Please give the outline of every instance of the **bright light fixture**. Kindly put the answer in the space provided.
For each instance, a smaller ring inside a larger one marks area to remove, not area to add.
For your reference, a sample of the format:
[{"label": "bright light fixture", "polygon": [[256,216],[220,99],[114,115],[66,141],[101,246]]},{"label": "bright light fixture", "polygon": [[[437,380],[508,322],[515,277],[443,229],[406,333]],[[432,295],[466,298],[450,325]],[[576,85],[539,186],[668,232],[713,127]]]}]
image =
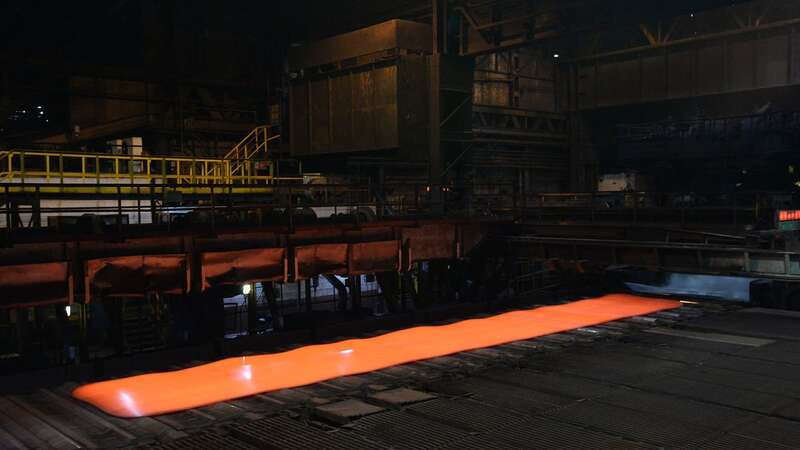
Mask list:
[{"label": "bright light fixture", "polygon": [[72,306],[69,305],[65,306],[65,312],[67,317],[70,317],[71,315],[71,307]]},{"label": "bright light fixture", "polygon": [[558,58],[561,56],[557,53],[554,53],[553,56],[553,58]]},{"label": "bright light fixture", "polygon": [[244,284],[242,287],[242,294],[244,295],[248,295],[251,293],[252,289],[252,285],[250,284]]}]

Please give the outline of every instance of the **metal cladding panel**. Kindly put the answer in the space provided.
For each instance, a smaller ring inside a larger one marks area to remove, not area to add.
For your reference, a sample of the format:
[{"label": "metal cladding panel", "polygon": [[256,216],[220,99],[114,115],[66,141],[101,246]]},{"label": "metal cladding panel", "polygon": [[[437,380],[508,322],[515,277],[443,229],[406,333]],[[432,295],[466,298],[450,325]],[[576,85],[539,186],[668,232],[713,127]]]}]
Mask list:
[{"label": "metal cladding panel", "polygon": [[150,291],[181,294],[187,291],[189,284],[186,255],[140,255],[94,259],[86,262],[85,278],[87,297],[87,302],[96,295],[111,296],[138,296]]},{"label": "metal cladding panel", "polygon": [[[664,98],[667,94],[667,82],[666,73],[667,61],[665,57],[660,55],[656,56],[644,57],[641,59],[642,63],[642,99],[655,99]],[[581,107],[589,106],[581,103]],[[581,101],[579,96],[579,103]]]},{"label": "metal cladding panel", "polygon": [[24,307],[58,303],[72,303],[71,290],[71,281],[69,271],[69,266],[67,262],[47,263],[0,266],[0,308]]},{"label": "metal cladding panel", "polygon": [[404,228],[402,231],[402,241],[410,246],[411,261],[417,261],[439,259],[450,259],[458,257],[457,253],[456,232],[455,225],[449,224],[437,224],[435,225],[427,225],[416,228]]},{"label": "metal cladding panel", "polygon": [[295,261],[294,266],[294,278],[297,280],[307,279],[320,274],[335,274],[344,275],[348,273],[348,244],[344,243],[339,243],[335,244],[320,244],[308,246],[295,247],[294,252]]},{"label": "metal cladding panel", "polygon": [[741,39],[729,42],[727,46],[727,67],[735,69],[728,72],[730,90],[745,90],[755,87],[755,71],[752,69],[755,64],[755,53],[754,41]]},{"label": "metal cladding panel", "polygon": [[789,70],[791,77],[789,80],[790,83],[800,83],[800,33],[792,32],[789,36],[788,46],[792,49],[791,54],[789,54]]},{"label": "metal cladding panel", "polygon": [[427,159],[428,155],[429,99],[429,73],[427,58],[423,56],[406,56],[401,58],[398,67],[398,113],[399,129],[403,131],[399,135],[400,145],[403,150],[403,156],[409,159]]},{"label": "metal cladding panel", "polygon": [[286,250],[282,248],[261,248],[236,251],[202,253],[202,267],[201,271],[203,291],[215,286],[264,281],[287,281],[287,269]]},{"label": "metal cladding panel", "polygon": [[350,268],[349,273],[353,275],[366,274],[382,272],[397,272],[400,268],[400,240],[359,243],[351,244],[350,257]]},{"label": "metal cladding panel", "polygon": [[789,61],[787,57],[789,49],[789,36],[785,35],[777,35],[762,38],[756,41],[756,53],[757,63],[755,64],[756,72],[756,81],[758,87],[763,87],[782,86],[788,84],[788,75]]},{"label": "metal cladding panel", "polygon": [[331,141],[330,150],[336,152],[343,151],[347,151],[353,143],[355,126],[354,122],[353,97],[353,74],[346,74],[346,75],[330,79],[331,87],[331,109],[334,113],[331,116]]},{"label": "metal cladding panel", "polygon": [[[374,120],[372,124],[375,131],[375,149],[382,149],[395,148],[399,146],[398,131],[398,112],[397,103],[398,99],[397,82],[397,65],[376,68],[374,72],[374,80],[373,107]],[[357,130],[360,124],[356,124]]]},{"label": "metal cladding panel", "polygon": [[697,68],[698,77],[697,84],[697,92],[701,94],[710,94],[720,92],[725,89],[725,79],[724,48],[722,44],[716,45],[707,45],[698,49]]},{"label": "metal cladding panel", "polygon": [[429,25],[416,22],[396,19],[351,32],[324,39],[304,46],[291,48],[288,55],[290,70],[296,70],[328,64],[378,52],[394,49],[403,49],[429,53],[432,49],[431,30]]},{"label": "metal cladding panel", "polygon": [[290,128],[291,132],[290,139],[290,144],[293,152],[299,152],[307,153],[309,148],[309,131],[308,84],[297,84],[290,87]]},{"label": "metal cladding panel", "polygon": [[363,150],[375,148],[376,144],[376,139],[374,123],[375,123],[373,110],[374,104],[374,93],[375,79],[373,71],[365,71],[352,74],[353,80],[352,89],[353,101],[354,139],[351,147],[356,150]]},{"label": "metal cladding panel", "polygon": [[695,84],[694,75],[694,68],[695,56],[694,52],[686,50],[687,51],[679,51],[668,54],[668,84],[669,88],[668,97],[682,97],[691,95]]},{"label": "metal cladding panel", "polygon": [[331,119],[329,79],[315,80],[309,84],[310,125],[310,145],[312,152],[316,153],[330,150]]}]

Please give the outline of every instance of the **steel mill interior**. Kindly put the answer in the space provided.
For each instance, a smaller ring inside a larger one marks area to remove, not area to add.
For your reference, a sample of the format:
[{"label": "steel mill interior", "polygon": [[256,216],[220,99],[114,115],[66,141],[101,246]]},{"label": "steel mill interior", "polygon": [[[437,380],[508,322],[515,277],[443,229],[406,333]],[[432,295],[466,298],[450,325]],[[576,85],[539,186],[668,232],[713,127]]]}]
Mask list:
[{"label": "steel mill interior", "polygon": [[759,449],[800,449],[800,0],[267,0],[88,0],[80,2],[8,0],[0,6],[0,448],[7,449]]}]

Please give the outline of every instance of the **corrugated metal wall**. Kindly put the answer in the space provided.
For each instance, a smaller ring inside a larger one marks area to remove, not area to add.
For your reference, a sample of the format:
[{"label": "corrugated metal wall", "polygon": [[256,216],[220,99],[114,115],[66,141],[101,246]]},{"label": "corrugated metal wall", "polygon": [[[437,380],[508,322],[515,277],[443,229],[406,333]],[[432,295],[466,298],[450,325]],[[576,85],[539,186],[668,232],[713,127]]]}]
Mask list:
[{"label": "corrugated metal wall", "polygon": [[766,32],[654,50],[603,60],[586,61],[579,64],[579,107],[583,109],[628,104],[648,101],[737,92],[755,89],[800,84],[800,34],[796,29],[787,27]]}]

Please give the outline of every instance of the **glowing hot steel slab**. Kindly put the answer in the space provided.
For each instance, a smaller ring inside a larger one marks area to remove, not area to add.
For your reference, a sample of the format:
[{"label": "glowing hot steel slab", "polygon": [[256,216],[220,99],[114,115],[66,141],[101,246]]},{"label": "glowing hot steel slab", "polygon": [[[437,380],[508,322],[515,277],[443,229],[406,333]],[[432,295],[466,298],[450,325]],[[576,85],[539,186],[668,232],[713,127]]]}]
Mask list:
[{"label": "glowing hot steel slab", "polygon": [[121,417],[139,417],[178,411],[265,392],[304,385],[338,377],[372,371],[400,364],[564,331],[634,316],[680,307],[680,302],[627,295],[609,295],[567,304],[506,313],[487,318],[468,320],[441,326],[420,326],[365,339],[354,339],[330,344],[314,345],[276,354],[231,358],[183,370],[143,375],[81,386],[72,393],[76,398],[90,403],[110,414]]}]

